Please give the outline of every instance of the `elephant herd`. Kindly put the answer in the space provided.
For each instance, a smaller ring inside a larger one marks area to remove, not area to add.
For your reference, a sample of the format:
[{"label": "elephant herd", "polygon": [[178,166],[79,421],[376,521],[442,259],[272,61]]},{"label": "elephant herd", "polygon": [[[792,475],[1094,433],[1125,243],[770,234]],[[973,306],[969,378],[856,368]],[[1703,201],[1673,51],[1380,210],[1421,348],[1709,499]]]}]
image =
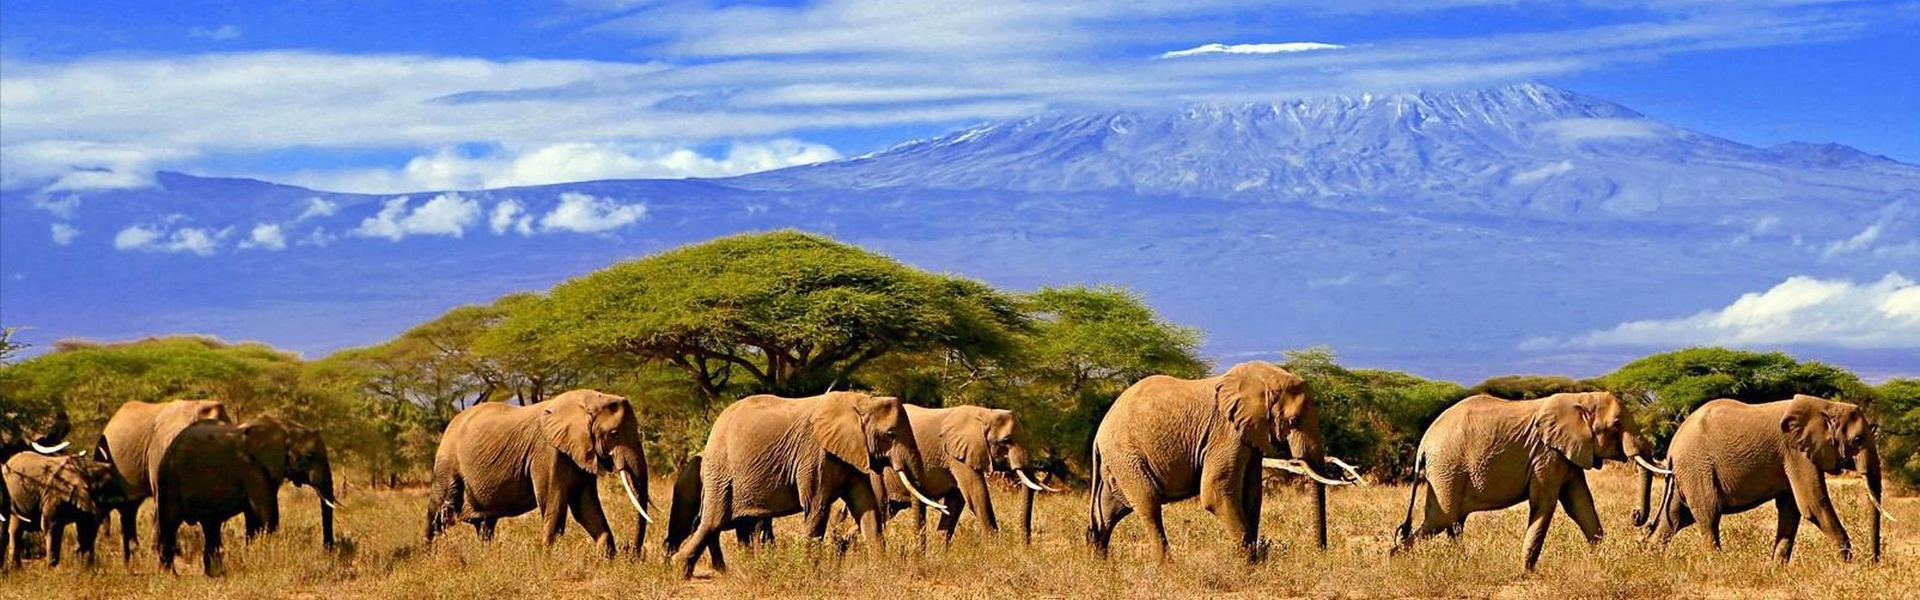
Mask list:
[{"label": "elephant herd", "polygon": [[203,532],[202,561],[207,575],[221,573],[221,524],[237,515],[243,516],[247,538],[279,529],[278,489],[286,482],[315,489],[321,502],[324,546],[333,547],[334,486],[325,445],[317,430],[267,414],[235,426],[224,404],[214,400],[184,400],[161,403],[127,402],[107,422],[93,452],[68,454],[64,414],[56,428],[33,439],[29,449],[7,448],[10,455],[0,467],[0,520],[7,530],[0,537],[0,568],[19,568],[29,530],[42,531],[48,565],[59,564],[65,526],[75,526],[79,555],[91,564],[99,526],[115,511],[119,511],[123,559],[131,560],[136,539],[136,516],[147,497],[156,499],[155,540],[161,566],[171,571],[178,549],[177,532],[183,524],[199,524]]},{"label": "elephant herd", "polygon": [[[1475,395],[1443,410],[1419,441],[1405,519],[1395,532],[1394,553],[1437,534],[1460,535],[1469,514],[1527,504],[1524,567],[1534,569],[1556,508],[1565,510],[1591,543],[1604,535],[1585,472],[1611,459],[1639,467],[1639,504],[1631,520],[1663,543],[1696,522],[1717,550],[1720,517],[1773,502],[1779,516],[1773,556],[1787,561],[1803,514],[1852,558],[1851,540],[1836,516],[1824,477],[1849,469],[1863,474],[1875,509],[1870,521],[1871,557],[1880,558],[1881,479],[1874,427],[1859,407],[1805,395],[1763,405],[1716,399],[1683,421],[1662,461],[1618,398],[1606,391],[1517,400]],[[1031,542],[1034,496],[1056,490],[1039,482],[1024,429],[1013,412],[976,406],[926,409],[885,396],[843,390],[797,399],[758,394],[731,404],[717,416],[702,452],[682,462],[673,487],[664,544],[671,565],[684,579],[704,553],[716,571],[726,570],[718,538],[730,530],[744,546],[770,541],[772,520],[800,514],[808,537],[824,539],[837,501],[871,547],[884,547],[883,527],[892,514],[911,508],[924,545],[926,511],[939,513],[936,531],[949,541],[963,512],[971,512],[988,533],[999,530],[988,479],[1002,472],[1021,485],[1020,541]],[[81,553],[91,560],[92,538],[108,511],[121,510],[123,551],[132,554],[135,512],[148,495],[159,501],[156,534],[161,563],[170,569],[181,523],[202,524],[207,573],[219,573],[220,522],[244,514],[248,537],[278,528],[277,488],[285,481],[314,488],[322,501],[323,539],[332,547],[333,487],[324,444],[312,429],[269,416],[234,426],[219,401],[178,401],[160,404],[129,402],[112,418],[92,455],[64,455],[44,437],[6,461],[0,503],[17,567],[21,531],[36,526],[47,530],[49,563],[57,562],[61,526],[77,524]],[[1259,531],[1266,468],[1293,472],[1314,482],[1314,525],[1320,548],[1327,545],[1327,488],[1361,481],[1355,466],[1327,454],[1317,405],[1303,379],[1267,362],[1247,362],[1206,380],[1148,376],[1123,392],[1098,424],[1092,446],[1086,543],[1104,559],[1117,524],[1135,512],[1148,530],[1154,557],[1167,558],[1163,505],[1197,497],[1251,561],[1263,560],[1268,548]],[[653,518],[639,416],[627,398],[577,389],[529,406],[487,403],[468,408],[450,421],[435,455],[424,530],[428,544],[462,521],[491,541],[497,520],[538,510],[549,546],[564,530],[569,515],[608,557],[619,548],[600,500],[599,478],[614,477],[637,513],[631,547],[638,554]],[[1658,507],[1650,505],[1656,475],[1666,479]]]}]

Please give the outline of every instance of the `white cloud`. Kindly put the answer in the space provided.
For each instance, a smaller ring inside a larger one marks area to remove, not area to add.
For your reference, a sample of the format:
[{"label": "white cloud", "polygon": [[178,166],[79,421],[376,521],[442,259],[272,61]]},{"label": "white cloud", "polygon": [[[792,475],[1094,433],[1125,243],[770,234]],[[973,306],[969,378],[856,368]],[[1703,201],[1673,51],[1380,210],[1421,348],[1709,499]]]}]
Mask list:
[{"label": "white cloud", "polygon": [[528,236],[532,234],[532,223],[533,217],[525,212],[523,205],[518,200],[508,199],[496,204],[489,219],[490,229],[496,234],[505,234],[510,230],[522,236]]},{"label": "white cloud", "polygon": [[256,248],[270,250],[282,250],[286,248],[287,244],[285,236],[279,224],[260,223],[251,230],[249,239],[240,242],[238,246],[243,249],[249,249]]},{"label": "white cloud", "polygon": [[230,24],[215,28],[195,27],[190,29],[188,34],[192,37],[222,41],[236,39],[242,35],[242,29]]},{"label": "white cloud", "polygon": [[1853,253],[1869,248],[1880,236],[1886,219],[1872,224],[1848,239],[1835,241],[1825,246],[1822,252],[1822,258],[1831,258]]},{"label": "white cloud", "polygon": [[1516,173],[1509,177],[1509,185],[1527,185],[1540,182],[1555,176],[1568,173],[1574,170],[1574,166],[1571,160],[1565,160],[1558,162]]},{"label": "white cloud", "polygon": [[1214,54],[1280,54],[1345,48],[1343,45],[1313,42],[1287,42],[1283,43],[1240,44],[1229,45],[1218,43],[1212,43],[1184,50],[1171,51],[1158,55],[1161,59],[1187,57]]},{"label": "white cloud", "polygon": [[544,231],[569,231],[583,233],[597,233],[625,227],[645,217],[648,210],[643,203],[623,204],[610,199],[570,192],[561,194],[558,205],[550,212],[542,217],[538,223]]},{"label": "white cloud", "polygon": [[299,241],[298,244],[304,246],[323,247],[328,245],[334,241],[336,237],[326,231],[324,227],[317,227],[311,231],[309,235]]},{"label": "white cloud", "polygon": [[336,213],[338,209],[338,205],[323,198],[318,197],[314,197],[309,199],[307,207],[303,211],[296,219],[296,222],[313,218],[330,216]]},{"label": "white cloud", "polygon": [[1825,280],[1802,276],[1792,277],[1766,291],[1744,294],[1727,307],[1677,319],[1632,321],[1565,340],[1537,339],[1528,341],[1522,348],[1629,346],[1673,347],[1699,345],[1761,346],[1816,345],[1855,348],[1920,348],[1920,285],[1898,273],[1891,273],[1876,282],[1858,283],[1843,279]]},{"label": "white cloud", "polygon": [[203,256],[211,256],[217,251],[223,241],[231,232],[231,227],[216,231],[205,228],[182,228],[169,230],[167,225],[134,225],[124,229],[115,235],[114,244],[115,249],[163,253],[191,253]]},{"label": "white cloud", "polygon": [[389,199],[375,216],[364,219],[350,234],[359,237],[382,237],[396,242],[410,235],[441,235],[459,238],[463,236],[466,229],[478,220],[481,212],[478,202],[453,191],[435,196],[417,208],[409,211],[409,198],[404,196]]},{"label": "white cloud", "polygon": [[1548,122],[1538,126],[1541,130],[1557,137],[1563,141],[1573,143],[1598,140],[1619,139],[1643,139],[1659,137],[1665,126],[1648,119],[1624,118],[1574,118]]},{"label": "white cloud", "polygon": [[51,226],[51,231],[52,241],[57,245],[65,246],[70,244],[82,231],[68,224],[55,222]]},{"label": "white cloud", "polygon": [[712,157],[687,149],[657,144],[561,143],[498,156],[472,157],[447,149],[414,158],[401,168],[294,174],[283,179],[293,183],[328,190],[363,193],[399,193],[424,190],[463,189],[487,189],[606,179],[722,177],[837,159],[841,155],[830,147],[791,139],[778,139],[762,142],[737,142],[731,145],[724,156]]},{"label": "white cloud", "polygon": [[[11,121],[25,118],[15,116],[18,111],[13,109],[15,91],[10,88],[0,106],[6,109],[6,119],[0,121],[0,128],[10,139],[0,150],[0,189],[15,189],[42,186],[42,192],[78,192],[149,187],[154,184],[153,173],[157,168],[198,157],[198,151],[171,147],[160,147],[131,143],[104,143],[85,141],[47,140],[11,143],[17,132]],[[4,85],[16,85],[9,80]]]}]

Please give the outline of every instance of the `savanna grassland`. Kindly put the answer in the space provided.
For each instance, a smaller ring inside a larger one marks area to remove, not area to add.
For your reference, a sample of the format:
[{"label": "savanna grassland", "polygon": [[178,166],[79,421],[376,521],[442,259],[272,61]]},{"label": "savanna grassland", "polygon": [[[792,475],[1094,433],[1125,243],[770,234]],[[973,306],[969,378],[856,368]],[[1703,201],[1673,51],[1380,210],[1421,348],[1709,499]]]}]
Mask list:
[{"label": "savanna grassland", "polygon": [[[1015,534],[986,539],[968,516],[950,547],[918,552],[909,516],[891,522],[889,547],[877,558],[856,550],[844,556],[796,538],[797,518],[778,522],[779,544],[745,553],[727,540],[730,572],[716,576],[702,563],[691,582],[678,582],[661,558],[660,527],[651,528],[645,559],[601,560],[574,526],[551,551],[541,547],[534,517],[501,521],[497,542],[483,545],[464,526],[429,549],[422,548],[424,490],[347,489],[338,525],[345,541],[333,555],[319,549],[317,508],[306,490],[283,490],[283,531],[248,545],[237,542],[237,520],[229,524],[228,576],[218,580],[200,577],[197,530],[184,529],[179,575],[160,573],[151,550],[138,549],[131,564],[122,566],[116,535],[103,535],[101,564],[90,570],[69,564],[50,570],[40,561],[1,576],[0,596],[24,598],[156,598],[206,600],[253,598],[347,598],[1001,597],[1468,598],[1915,598],[1920,590],[1920,497],[1890,498],[1884,561],[1841,563],[1830,540],[1803,524],[1795,561],[1781,566],[1767,560],[1775,516],[1770,506],[1727,518],[1724,552],[1709,552],[1695,527],[1664,549],[1648,548],[1629,525],[1634,480],[1623,467],[1590,474],[1610,536],[1596,548],[1585,547],[1570,520],[1558,515],[1538,573],[1522,574],[1519,553],[1525,515],[1523,508],[1475,515],[1458,542],[1440,538],[1389,560],[1390,531],[1403,518],[1405,486],[1371,486],[1330,492],[1331,548],[1313,549],[1309,496],[1288,488],[1270,492],[1262,527],[1274,545],[1268,563],[1247,567],[1210,516],[1191,501],[1172,506],[1165,515],[1175,555],[1168,566],[1148,563],[1144,528],[1130,517],[1116,533],[1114,558],[1103,563],[1088,556],[1082,538],[1086,511],[1083,491],[1046,496],[1036,503],[1034,546],[1022,549]],[[1865,495],[1857,478],[1834,478],[1833,497],[1864,554]],[[601,491],[616,523],[632,523],[633,514],[613,487]],[[668,482],[653,483],[655,506],[667,506]],[[151,502],[142,523],[142,546],[150,541]],[[1017,508],[1002,499],[1002,522],[1013,522]],[[1007,487],[998,497],[1018,497]]]}]

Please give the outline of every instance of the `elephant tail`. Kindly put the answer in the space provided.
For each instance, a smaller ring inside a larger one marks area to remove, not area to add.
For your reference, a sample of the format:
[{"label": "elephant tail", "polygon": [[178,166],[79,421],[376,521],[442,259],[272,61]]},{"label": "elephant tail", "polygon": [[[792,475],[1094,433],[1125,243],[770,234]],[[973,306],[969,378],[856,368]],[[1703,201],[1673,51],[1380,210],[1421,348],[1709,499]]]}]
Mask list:
[{"label": "elephant tail", "polygon": [[1103,515],[1107,514],[1103,505],[1106,494],[1105,488],[1107,484],[1100,448],[1096,445],[1092,448],[1090,460],[1089,525],[1087,532],[1088,541],[1098,549],[1104,550],[1103,543],[1112,524],[1103,522]]},{"label": "elephant tail", "polygon": [[1646,532],[1642,539],[1643,543],[1653,538],[1668,518],[1670,510],[1677,511],[1677,507],[1670,507],[1675,489],[1676,476],[1670,475],[1665,478],[1661,500],[1656,512],[1646,525]]},{"label": "elephant tail", "polygon": [[704,492],[704,483],[701,475],[703,460],[702,456],[696,455],[683,462],[678,471],[669,510],[669,518],[664,543],[665,552],[670,555],[676,552],[681,544],[698,528]]},{"label": "elephant tail", "polygon": [[1426,464],[1424,453],[1417,453],[1414,462],[1414,475],[1403,523],[1396,530],[1396,541],[1403,545],[1412,539],[1414,507],[1417,501],[1420,486],[1426,481]]}]

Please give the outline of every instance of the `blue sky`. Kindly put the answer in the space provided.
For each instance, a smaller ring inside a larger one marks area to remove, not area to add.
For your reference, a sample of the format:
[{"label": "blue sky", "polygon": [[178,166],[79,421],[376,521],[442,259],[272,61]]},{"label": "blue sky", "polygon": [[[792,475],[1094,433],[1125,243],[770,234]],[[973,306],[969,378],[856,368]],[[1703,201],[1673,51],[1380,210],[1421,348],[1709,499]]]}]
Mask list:
[{"label": "blue sky", "polygon": [[[343,191],[387,192],[529,184],[616,177],[720,176],[854,155],[968,124],[1053,109],[1260,100],[1349,92],[1484,86],[1536,80],[1617,101],[1678,125],[1761,146],[1790,141],[1836,142],[1920,164],[1920,86],[1909,61],[1920,54],[1920,3],[1787,0],[1640,2],[1481,2],[1473,0],[1308,0],[1274,4],[1212,1],[891,3],[855,1],[736,3],[625,0],[507,2],[339,1],[293,3],[8,1],[0,33],[0,186],[78,189],[138,186],[159,169],[255,177]],[[1179,52],[1209,45],[1240,52]]]}]

